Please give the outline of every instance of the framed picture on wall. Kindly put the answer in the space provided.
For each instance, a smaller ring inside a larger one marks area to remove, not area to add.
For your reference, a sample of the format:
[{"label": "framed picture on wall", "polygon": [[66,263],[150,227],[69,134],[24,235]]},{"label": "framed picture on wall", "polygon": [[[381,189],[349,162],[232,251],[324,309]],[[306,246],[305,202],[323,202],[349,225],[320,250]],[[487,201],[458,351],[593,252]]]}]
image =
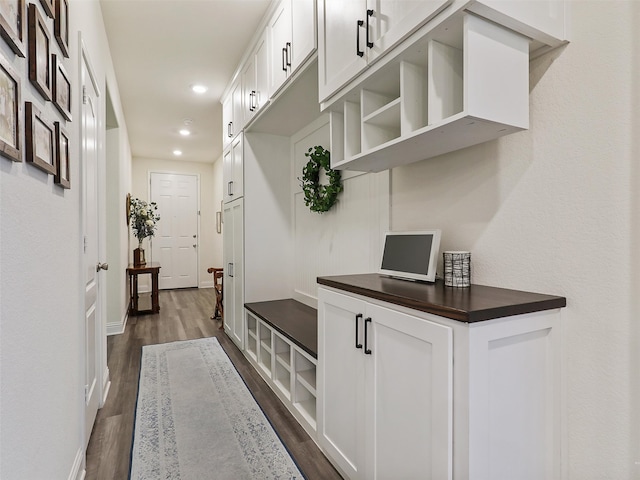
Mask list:
[{"label": "framed picture on wall", "polygon": [[71,84],[69,77],[60,60],[55,54],[52,54],[53,77],[52,100],[55,106],[66,120],[70,121],[72,120],[71,113]]},{"label": "framed picture on wall", "polygon": [[28,8],[28,26],[29,78],[34,87],[42,96],[46,100],[51,100],[51,88],[52,80],[50,35],[46,25],[35,4],[30,4]]},{"label": "framed picture on wall", "polygon": [[30,102],[25,102],[25,129],[26,161],[46,172],[53,175],[57,174],[57,169],[55,151],[55,130],[53,125],[45,119],[35,105]]},{"label": "framed picture on wall", "polygon": [[69,27],[68,23],[69,13],[69,0],[54,0],[54,8],[55,12],[54,23],[54,35],[64,57],[69,58]]},{"label": "framed picture on wall", "polygon": [[12,67],[9,61],[0,53],[0,155],[17,162],[22,161],[21,144],[20,138],[21,136],[20,119],[21,115],[21,99],[20,78],[18,74]]},{"label": "framed picture on wall", "polygon": [[26,19],[26,4],[25,0],[2,0],[0,3],[0,34],[15,54],[21,57],[26,57],[25,49]]},{"label": "framed picture on wall", "polygon": [[54,18],[54,8],[52,0],[40,0],[40,2],[44,10],[48,17],[53,18]]},{"label": "framed picture on wall", "polygon": [[56,169],[56,173],[54,177],[54,182],[64,188],[69,189],[70,187],[70,155],[69,146],[70,142],[68,133],[63,129],[59,122],[55,122],[55,147]]}]

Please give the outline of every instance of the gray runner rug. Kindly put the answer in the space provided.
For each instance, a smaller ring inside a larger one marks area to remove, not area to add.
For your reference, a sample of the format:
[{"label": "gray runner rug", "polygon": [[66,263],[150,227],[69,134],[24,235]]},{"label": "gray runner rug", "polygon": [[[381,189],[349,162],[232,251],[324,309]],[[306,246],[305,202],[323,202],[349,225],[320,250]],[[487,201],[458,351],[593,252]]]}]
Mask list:
[{"label": "gray runner rug", "polygon": [[304,478],[215,337],[143,347],[132,452],[130,479],[135,480],[157,480],[161,479],[182,480],[300,479]]}]

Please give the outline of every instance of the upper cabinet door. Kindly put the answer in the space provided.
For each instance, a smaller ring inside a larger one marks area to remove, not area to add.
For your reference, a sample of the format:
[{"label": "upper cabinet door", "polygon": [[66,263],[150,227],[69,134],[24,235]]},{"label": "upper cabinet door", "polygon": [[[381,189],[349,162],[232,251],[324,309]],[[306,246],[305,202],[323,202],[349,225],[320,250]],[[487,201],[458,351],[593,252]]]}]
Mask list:
[{"label": "upper cabinet door", "polygon": [[450,4],[453,0],[367,0],[367,9],[365,23],[365,28],[368,28],[368,60],[370,61],[379,56],[405,38],[416,29],[430,20]]},{"label": "upper cabinet door", "polygon": [[291,0],[292,36],[292,44],[290,50],[290,54],[291,72],[293,72],[312,54],[316,47],[316,15],[315,0]]},{"label": "upper cabinet door", "polygon": [[269,47],[270,54],[269,91],[271,97],[282,85],[290,72],[291,60],[290,56],[292,47],[291,28],[291,5],[290,0],[282,0],[274,12],[268,23]]},{"label": "upper cabinet door", "polygon": [[242,78],[242,96],[244,120],[246,124],[254,115],[257,110],[255,97],[257,89],[256,84],[256,65],[254,56],[253,55],[248,58],[246,63],[243,67],[241,76]]},{"label": "upper cabinet door", "polygon": [[232,136],[234,137],[238,135],[244,127],[244,113],[243,106],[242,89],[242,85],[241,78],[238,78],[234,86],[233,86],[231,95],[232,97],[233,119],[232,129]]},{"label": "upper cabinet door", "polygon": [[324,101],[367,66],[365,38],[366,0],[319,0],[318,13],[318,34],[319,100]]},{"label": "upper cabinet door", "polygon": [[223,119],[222,131],[223,143],[223,148],[229,145],[233,136],[231,129],[232,129],[233,105],[231,92],[223,101],[222,113]]},{"label": "upper cabinet door", "polygon": [[268,102],[269,96],[269,69],[270,67],[268,58],[269,52],[267,47],[268,46],[266,32],[261,37],[256,46],[254,55],[256,75],[256,92],[254,100],[256,105],[256,110],[260,109]]}]

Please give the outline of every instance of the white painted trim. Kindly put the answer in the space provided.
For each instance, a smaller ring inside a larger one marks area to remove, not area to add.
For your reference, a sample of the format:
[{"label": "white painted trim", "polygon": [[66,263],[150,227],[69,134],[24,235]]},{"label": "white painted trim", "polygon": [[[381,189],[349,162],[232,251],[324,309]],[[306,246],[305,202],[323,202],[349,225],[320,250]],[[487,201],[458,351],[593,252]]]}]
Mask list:
[{"label": "white painted trim", "polygon": [[84,453],[82,449],[78,449],[69,475],[67,480],[84,480],[86,473],[85,469],[83,468],[84,458]]},{"label": "white painted trim", "polygon": [[124,333],[128,319],[128,306],[127,309],[120,322],[116,323],[108,323],[106,327],[107,327],[107,336],[113,335],[120,334]]},{"label": "white painted trim", "polygon": [[198,287],[198,288],[205,289],[210,288],[214,288],[214,284],[213,281],[203,281],[202,283],[201,281]]},{"label": "white painted trim", "polygon": [[103,393],[102,398],[100,404],[100,408],[101,408],[105,405],[110,389],[111,384],[110,379],[110,372],[108,367],[106,367],[104,372],[103,373],[104,382],[102,386],[102,391]]}]

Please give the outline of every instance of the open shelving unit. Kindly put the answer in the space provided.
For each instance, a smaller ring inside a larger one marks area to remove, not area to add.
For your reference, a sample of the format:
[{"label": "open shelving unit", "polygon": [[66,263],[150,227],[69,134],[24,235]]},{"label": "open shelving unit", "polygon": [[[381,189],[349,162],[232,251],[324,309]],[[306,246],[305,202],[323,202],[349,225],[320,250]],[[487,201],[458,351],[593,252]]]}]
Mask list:
[{"label": "open shelving unit", "polygon": [[246,305],[246,324],[245,355],[267,383],[312,438],[316,437],[316,383],[317,345],[310,349],[307,337],[303,342],[296,336],[302,332],[313,332],[317,337],[317,316],[314,309],[304,306],[301,315],[299,303],[294,309],[294,316],[290,310],[286,322],[277,316],[278,308],[268,311],[263,307],[278,304],[290,307],[293,300],[263,302]]},{"label": "open shelving unit", "polygon": [[271,328],[263,322],[259,320],[258,325],[259,346],[258,361],[258,365],[266,374],[270,376],[272,371],[272,337],[273,333]]},{"label": "open shelving unit", "polygon": [[247,354],[251,357],[254,362],[257,362],[258,349],[257,348],[258,343],[257,330],[258,320],[254,316],[249,313],[246,314],[247,330],[247,336],[245,344],[245,350]]},{"label": "open shelving unit", "polygon": [[363,79],[361,83],[330,107],[331,168],[376,172],[425,159],[487,141],[528,128],[529,38],[467,12],[460,12],[414,43],[373,75]]}]

